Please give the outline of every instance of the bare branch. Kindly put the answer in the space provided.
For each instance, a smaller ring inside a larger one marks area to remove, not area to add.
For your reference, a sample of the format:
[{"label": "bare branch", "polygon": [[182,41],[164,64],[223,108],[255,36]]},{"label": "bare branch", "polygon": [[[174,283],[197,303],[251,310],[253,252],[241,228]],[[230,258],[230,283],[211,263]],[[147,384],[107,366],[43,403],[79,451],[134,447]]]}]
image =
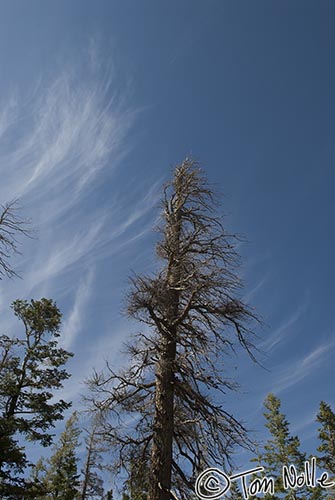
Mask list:
[{"label": "bare branch", "polygon": [[226,232],[221,218],[216,212],[218,205],[214,194],[194,161],[186,159],[176,170],[172,181],[164,188],[161,239],[157,246],[157,253],[163,264],[157,276],[136,276],[132,278],[132,290],[128,298],[128,315],[149,327],[128,344],[127,349],[132,359],[130,367],[115,373],[108,364],[107,371],[91,382],[94,407],[104,415],[104,431],[106,438],[117,450],[117,463],[127,467],[136,446],[145,447],[144,455],[150,463],[149,500],[168,500],[173,487],[181,498],[186,498],[192,489],[195,477],[202,469],[214,463],[229,463],[235,446],[252,447],[245,428],[223,405],[224,392],[236,389],[237,385],[225,376],[225,357],[237,353],[239,347],[247,351],[251,358],[255,360],[251,325],[258,321],[253,311],[238,296],[243,284],[236,273],[241,260],[234,249],[239,237]]},{"label": "bare branch", "polygon": [[20,217],[19,212],[18,201],[14,200],[4,205],[0,205],[0,280],[5,276],[10,277],[18,276],[17,272],[10,266],[9,261],[10,257],[14,254],[19,254],[17,236],[22,235],[32,237],[32,233],[29,227],[30,221],[27,220]]}]

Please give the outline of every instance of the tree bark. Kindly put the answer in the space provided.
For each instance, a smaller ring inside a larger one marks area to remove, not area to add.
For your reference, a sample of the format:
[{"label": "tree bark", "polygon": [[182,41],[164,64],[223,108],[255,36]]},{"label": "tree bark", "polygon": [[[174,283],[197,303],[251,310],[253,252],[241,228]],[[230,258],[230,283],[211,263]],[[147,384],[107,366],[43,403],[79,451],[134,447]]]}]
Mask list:
[{"label": "tree bark", "polygon": [[167,215],[168,223],[167,238],[171,251],[170,259],[167,272],[166,281],[169,305],[167,309],[167,321],[168,327],[161,340],[161,353],[157,364],[156,375],[155,412],[153,431],[153,442],[151,460],[151,477],[148,500],[171,500],[171,486],[174,424],[174,398],[175,364],[177,349],[177,328],[175,324],[179,310],[179,291],[177,290],[180,279],[180,262],[179,257],[181,229],[181,212],[177,185],[175,204],[169,208],[171,212]]}]

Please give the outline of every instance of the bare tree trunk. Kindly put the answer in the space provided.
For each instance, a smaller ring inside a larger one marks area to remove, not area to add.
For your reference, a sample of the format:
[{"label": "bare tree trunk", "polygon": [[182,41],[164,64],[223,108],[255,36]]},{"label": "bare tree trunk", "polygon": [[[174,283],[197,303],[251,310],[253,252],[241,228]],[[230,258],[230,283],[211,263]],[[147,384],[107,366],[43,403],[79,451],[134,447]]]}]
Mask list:
[{"label": "bare tree trunk", "polygon": [[178,316],[179,308],[179,295],[178,286],[180,279],[180,263],[179,256],[181,228],[181,213],[179,201],[180,194],[176,185],[176,197],[175,204],[170,207],[171,212],[168,218],[167,239],[171,249],[171,256],[168,267],[166,280],[169,305],[166,320],[167,327],[162,336],[160,357],[157,364],[156,377],[155,413],[153,431],[153,443],[151,461],[151,479],[149,487],[149,500],[170,500],[172,468],[174,421],[174,386],[176,369],[175,364],[177,348],[177,328],[174,323]]},{"label": "bare tree trunk", "polygon": [[94,444],[93,445],[94,437],[94,432],[93,430],[90,436],[89,436],[87,456],[84,469],[84,475],[82,487],[82,490],[80,494],[80,500],[86,500],[87,492],[88,487],[90,470],[92,458],[92,452]]},{"label": "bare tree trunk", "polygon": [[[148,326],[150,330],[135,335],[127,345],[127,351],[132,359],[130,366],[116,373],[107,363],[107,373],[95,373],[89,382],[93,407],[109,419],[103,424],[104,435],[115,451],[115,465],[123,464],[131,479],[132,469],[144,479],[145,491],[140,490],[148,500],[171,500],[177,498],[188,498],[194,494],[194,477],[212,463],[224,464],[229,461],[235,445],[242,445],[250,450],[251,443],[243,426],[223,407],[222,400],[226,390],[234,389],[234,384],[226,378],[224,359],[230,349],[240,344],[254,360],[249,322],[258,319],[236,295],[242,284],[235,271],[240,261],[233,245],[239,238],[225,231],[221,217],[217,215],[217,198],[193,161],[186,159],[175,171],[173,179],[165,187],[163,201],[163,223],[160,229],[161,238],[157,245],[157,256],[164,261],[159,271],[152,276],[134,276],[127,311],[130,317]],[[141,462],[134,464],[134,458],[150,466],[142,475]]]},{"label": "bare tree trunk", "polygon": [[173,367],[176,353],[176,341],[168,341],[165,347],[158,365],[156,377],[156,401],[152,455],[152,480],[150,483],[149,496],[149,500],[170,500],[172,457],[172,452],[174,421],[174,371]]}]

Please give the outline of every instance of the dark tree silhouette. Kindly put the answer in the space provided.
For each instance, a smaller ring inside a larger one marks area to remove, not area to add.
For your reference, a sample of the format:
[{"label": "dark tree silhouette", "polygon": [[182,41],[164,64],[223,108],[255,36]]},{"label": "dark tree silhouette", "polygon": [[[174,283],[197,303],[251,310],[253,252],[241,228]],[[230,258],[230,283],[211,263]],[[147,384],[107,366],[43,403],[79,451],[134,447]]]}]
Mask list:
[{"label": "dark tree silhouette", "polygon": [[98,422],[93,420],[89,428],[85,430],[86,434],[85,441],[85,447],[86,455],[83,463],[83,467],[81,471],[82,475],[82,479],[80,485],[80,493],[78,497],[79,500],[98,499],[104,499],[104,481],[99,473],[103,468],[103,462],[102,455],[105,450],[105,447],[98,434],[99,424]]},{"label": "dark tree silhouette", "polygon": [[326,468],[331,474],[335,474],[335,414],[332,409],[331,406],[323,401],[321,401],[318,415],[317,416],[317,421],[322,425],[319,429],[319,439],[321,442],[318,448],[318,452],[323,454],[318,458],[318,462],[321,466]]},{"label": "dark tree silhouette", "polygon": [[44,446],[50,446],[53,435],[49,431],[57,421],[63,419],[63,413],[71,404],[62,400],[56,401],[54,397],[54,391],[63,387],[63,382],[70,376],[63,367],[72,354],[58,346],[57,338],[60,334],[61,313],[56,305],[52,300],[43,298],[39,301],[30,301],[16,300],[13,304],[13,311],[22,324],[24,332],[22,338],[10,338],[5,335],[0,335],[0,498],[11,498],[10,494],[14,492],[14,498],[19,498],[20,488],[26,489],[25,483],[20,474],[28,464],[23,446],[18,440],[18,436],[37,442]]},{"label": "dark tree silhouette", "polygon": [[128,303],[128,314],[147,327],[132,339],[127,348],[131,360],[130,367],[116,372],[108,364],[106,373],[95,373],[89,382],[94,407],[104,414],[104,432],[114,449],[118,449],[117,465],[127,467],[135,451],[139,461],[149,462],[150,477],[148,499],[153,500],[168,500],[175,494],[180,498],[188,498],[194,487],[195,478],[202,469],[214,463],[222,464],[230,460],[232,449],[237,445],[250,446],[245,428],[223,405],[223,394],[237,386],[225,375],[225,361],[239,344],[253,357],[250,323],[256,320],[254,313],[240,299],[239,294],[242,284],[236,273],[239,262],[234,243],[239,239],[225,230],[221,217],[217,215],[217,198],[194,161],[186,159],[181,165],[176,167],[173,179],[164,189],[163,208],[163,223],[160,229],[161,239],[157,246],[157,254],[163,265],[155,276],[134,276]]}]

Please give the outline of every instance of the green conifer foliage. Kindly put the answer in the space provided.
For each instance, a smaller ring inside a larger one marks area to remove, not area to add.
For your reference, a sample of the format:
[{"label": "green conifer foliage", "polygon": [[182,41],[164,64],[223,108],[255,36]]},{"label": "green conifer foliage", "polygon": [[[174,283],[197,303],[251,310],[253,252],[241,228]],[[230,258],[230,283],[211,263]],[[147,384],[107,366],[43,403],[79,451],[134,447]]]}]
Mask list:
[{"label": "green conifer foliage", "polygon": [[63,418],[63,412],[71,405],[63,400],[55,401],[54,396],[54,391],[62,387],[63,381],[67,379],[69,375],[63,366],[72,354],[63,349],[58,347],[57,338],[60,334],[61,314],[55,303],[51,300],[44,298],[38,301],[33,300],[29,302],[22,300],[16,300],[12,306],[15,314],[23,326],[23,335],[19,337],[0,336],[0,498],[18,498],[20,488],[25,488],[25,481],[19,476],[27,464],[27,458],[23,447],[18,440],[20,436],[30,441],[36,441],[43,446],[49,446],[52,441],[52,434],[48,431],[53,427],[55,422]]},{"label": "green conifer foliage", "polygon": [[128,474],[129,474],[127,481],[125,483],[124,499],[135,500],[147,500],[148,496],[149,484],[149,461],[148,457],[144,457],[139,453],[134,450],[131,456],[130,461]]},{"label": "green conifer foliage", "polygon": [[330,473],[335,474],[335,414],[332,410],[330,405],[322,401],[320,404],[319,412],[317,416],[317,421],[322,424],[319,430],[319,438],[321,442],[320,446],[318,447],[318,451],[323,454],[318,458],[319,465],[327,469]]},{"label": "green conifer foliage", "polygon": [[45,478],[45,482],[47,493],[43,498],[53,500],[74,500],[78,498],[79,476],[77,469],[77,461],[76,450],[78,446],[78,440],[80,433],[77,423],[77,416],[75,412],[66,423],[65,429],[61,435],[59,441],[54,447],[54,452],[47,462],[48,466]]},{"label": "green conifer foliage", "polygon": [[[322,455],[317,457],[317,463],[320,468],[324,468],[330,475],[331,480],[335,482],[335,414],[332,410],[330,405],[322,401],[321,401],[318,415],[317,416],[317,421],[322,425],[319,429],[319,439],[321,443],[317,449]],[[333,499],[335,495],[335,488],[331,488],[327,491],[328,495],[326,497],[327,500]]]},{"label": "green conifer foliage", "polygon": [[283,498],[287,499],[309,498],[305,489],[297,491],[283,489],[282,474],[282,468],[284,465],[288,466],[292,464],[299,470],[303,469],[304,463],[306,459],[305,455],[300,451],[300,442],[298,436],[291,436],[289,428],[289,423],[285,416],[281,411],[281,400],[271,393],[266,398],[264,404],[266,410],[264,414],[266,421],[266,426],[270,433],[271,437],[267,440],[259,454],[257,461],[260,465],[264,467],[264,475],[275,477],[275,495],[266,495],[264,498],[273,500]]}]

